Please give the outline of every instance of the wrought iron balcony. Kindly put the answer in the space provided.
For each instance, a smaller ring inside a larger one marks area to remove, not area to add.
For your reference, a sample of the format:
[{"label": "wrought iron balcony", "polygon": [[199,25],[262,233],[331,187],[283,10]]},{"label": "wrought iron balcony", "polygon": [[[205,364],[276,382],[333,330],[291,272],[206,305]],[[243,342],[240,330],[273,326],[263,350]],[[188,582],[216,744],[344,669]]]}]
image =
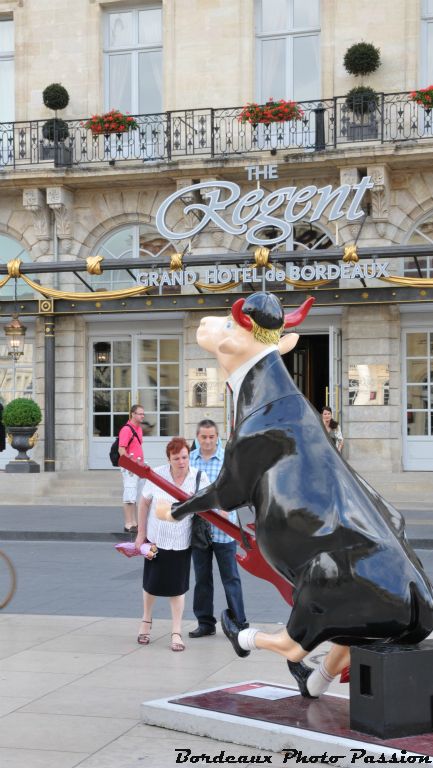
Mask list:
[{"label": "wrought iron balcony", "polygon": [[138,125],[137,129],[122,133],[93,135],[90,129],[84,127],[84,120],[67,120],[68,132],[65,138],[64,124],[53,138],[45,139],[43,130],[46,120],[0,123],[0,169],[54,162],[55,166],[85,166],[103,162],[112,164],[122,161],[168,161],[191,157],[198,157],[219,159],[259,152],[321,151],[361,143],[395,143],[433,139],[433,117],[430,109],[425,109],[412,101],[408,92],[377,95],[377,101],[358,101],[354,108],[350,109],[344,96],[318,101],[298,102],[304,114],[302,119],[285,122],[253,125],[241,122],[239,117],[243,108],[195,109],[134,116]]}]

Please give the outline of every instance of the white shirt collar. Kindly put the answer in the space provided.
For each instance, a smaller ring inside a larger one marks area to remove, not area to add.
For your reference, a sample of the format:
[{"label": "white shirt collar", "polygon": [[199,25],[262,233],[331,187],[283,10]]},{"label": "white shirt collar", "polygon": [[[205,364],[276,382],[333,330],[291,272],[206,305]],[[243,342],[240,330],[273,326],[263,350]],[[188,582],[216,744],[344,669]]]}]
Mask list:
[{"label": "white shirt collar", "polygon": [[272,352],[278,351],[278,347],[275,345],[269,345],[234,371],[229,377],[227,381],[233,393],[234,411],[234,417],[236,421],[237,404],[240,390],[243,381],[250,369],[263,358]]}]

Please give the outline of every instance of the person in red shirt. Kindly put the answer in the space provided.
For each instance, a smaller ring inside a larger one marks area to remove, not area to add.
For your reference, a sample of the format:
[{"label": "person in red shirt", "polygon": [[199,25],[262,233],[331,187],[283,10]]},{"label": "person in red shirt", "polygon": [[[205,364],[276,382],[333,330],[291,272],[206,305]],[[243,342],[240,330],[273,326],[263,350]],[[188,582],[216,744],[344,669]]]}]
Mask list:
[{"label": "person in red shirt", "polygon": [[[144,461],[142,442],[143,438],[143,430],[142,426],[145,421],[145,415],[143,407],[138,404],[134,404],[131,408],[129,421],[121,428],[119,435],[119,456],[125,455],[130,456],[137,460]],[[138,476],[122,468],[121,468],[123,488],[124,532],[137,533],[137,508],[136,503],[139,491],[142,484]]]}]

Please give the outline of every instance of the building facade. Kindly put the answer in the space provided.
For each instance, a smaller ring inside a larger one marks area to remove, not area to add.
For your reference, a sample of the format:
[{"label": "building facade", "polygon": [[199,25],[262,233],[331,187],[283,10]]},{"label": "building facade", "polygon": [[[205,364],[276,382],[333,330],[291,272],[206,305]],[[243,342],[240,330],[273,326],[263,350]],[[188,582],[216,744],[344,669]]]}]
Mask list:
[{"label": "building facade", "polygon": [[[433,1],[399,0],[354,4],[349,15],[344,0],[168,0],[146,3],[54,0],[0,0],[0,286],[0,315],[6,325],[15,310],[27,328],[24,355],[12,362],[0,331],[0,396],[3,404],[17,396],[35,396],[45,413],[48,393],[55,394],[55,425],[42,422],[34,456],[52,470],[109,468],[108,450],[133,401],[142,402],[147,414],[146,456],[152,464],[161,459],[168,437],[182,433],[191,439],[198,419],[212,417],[226,430],[224,382],[214,360],[196,346],[195,332],[203,314],[227,312],[235,299],[263,287],[275,291],[287,308],[298,306],[308,294],[317,301],[301,331],[301,341],[285,362],[300,387],[317,408],[330,402],[343,426],[346,456],[360,471],[381,468],[388,471],[433,470],[433,120],[431,110],[415,103],[410,92],[433,84]],[[360,82],[342,64],[347,48],[363,39],[380,48],[381,67],[360,79],[377,93],[357,110],[351,109],[345,94]],[[252,101],[263,104],[271,99],[296,101],[301,112],[288,121],[242,121],[242,108]],[[53,137],[44,126],[54,114],[43,105],[42,90],[55,80],[69,91],[69,105],[53,118],[62,121]],[[92,132],[85,121],[114,108],[134,117],[136,127],[127,131]],[[48,328],[54,331],[54,366],[46,366]],[[47,430],[54,436],[54,455],[47,455]],[[0,457],[0,468],[12,457],[10,447]],[[16,274],[7,266],[16,258],[22,265]]]}]

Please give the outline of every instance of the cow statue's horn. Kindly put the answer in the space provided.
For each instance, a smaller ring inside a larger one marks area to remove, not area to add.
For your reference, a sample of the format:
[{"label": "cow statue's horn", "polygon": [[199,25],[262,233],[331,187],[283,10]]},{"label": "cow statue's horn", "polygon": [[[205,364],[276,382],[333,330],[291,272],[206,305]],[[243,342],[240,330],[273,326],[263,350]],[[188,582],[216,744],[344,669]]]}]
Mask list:
[{"label": "cow statue's horn", "polygon": [[284,328],[288,328],[296,326],[302,323],[306,317],[311,307],[315,301],[315,297],[309,297],[299,308],[294,311],[290,313],[285,315],[284,322]]},{"label": "cow statue's horn", "polygon": [[243,313],[242,309],[246,299],[239,299],[232,305],[231,310],[232,315],[237,324],[246,329],[250,331],[253,326],[251,318]]}]

